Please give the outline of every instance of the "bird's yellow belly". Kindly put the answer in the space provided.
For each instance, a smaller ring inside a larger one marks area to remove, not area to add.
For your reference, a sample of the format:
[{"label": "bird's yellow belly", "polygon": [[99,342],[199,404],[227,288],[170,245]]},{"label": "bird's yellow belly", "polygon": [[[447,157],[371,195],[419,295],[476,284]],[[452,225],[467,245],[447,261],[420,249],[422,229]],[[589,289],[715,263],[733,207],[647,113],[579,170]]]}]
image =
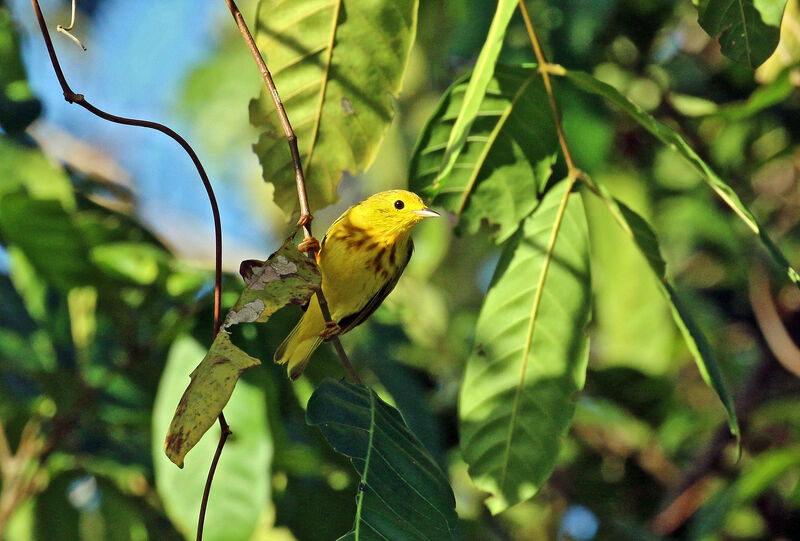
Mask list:
[{"label": "bird's yellow belly", "polygon": [[320,265],[322,276],[323,292],[329,305],[332,317],[336,321],[361,310],[387,281],[383,276],[374,272],[369,266],[370,257],[366,257],[362,250],[353,250],[338,243],[328,242],[321,254]]}]

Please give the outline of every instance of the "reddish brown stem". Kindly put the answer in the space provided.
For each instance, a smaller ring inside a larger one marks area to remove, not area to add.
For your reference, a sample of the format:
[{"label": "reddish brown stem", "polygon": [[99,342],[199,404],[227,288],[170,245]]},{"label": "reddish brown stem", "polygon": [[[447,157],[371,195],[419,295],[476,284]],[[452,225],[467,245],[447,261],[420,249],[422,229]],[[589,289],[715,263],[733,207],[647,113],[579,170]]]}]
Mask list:
[{"label": "reddish brown stem", "polygon": [[[215,272],[213,336],[218,334],[221,323],[222,247],[221,222],[217,201],[209,179],[196,153],[184,138],[168,127],[157,122],[122,117],[105,112],[89,103],[82,94],[75,93],[68,84],[56,55],[42,11],[37,0],[31,0],[45,43],[49,56],[66,101],[77,104],[99,117],[114,123],[149,128],[159,131],[172,138],[182,147],[192,160],[204,185],[211,207],[214,223],[215,245]],[[197,539],[202,539],[202,528],[211,484],[224,444],[231,432],[223,414],[219,413],[221,436],[208,474],[200,512]]]},{"label": "reddish brown stem", "polygon": [[54,49],[38,0],[31,0],[45,43],[52,64],[66,101],[83,107],[90,112],[103,119],[119,124],[149,128],[159,131],[172,138],[187,152],[195,166],[201,178],[208,196],[213,214],[215,238],[215,280],[214,303],[214,337],[220,328],[221,297],[222,240],[221,233],[221,222],[217,202],[209,179],[197,155],[185,139],[168,127],[159,123],[117,116],[101,110],[89,103],[82,94],[74,93],[67,82]]},{"label": "reddish brown stem", "polygon": [[221,432],[217,447],[208,472],[201,503],[201,507],[198,519],[198,524],[196,537],[197,541],[202,541],[204,523],[211,486],[216,469],[224,446],[228,437],[232,433],[227,423],[223,413],[221,412],[218,418]]}]

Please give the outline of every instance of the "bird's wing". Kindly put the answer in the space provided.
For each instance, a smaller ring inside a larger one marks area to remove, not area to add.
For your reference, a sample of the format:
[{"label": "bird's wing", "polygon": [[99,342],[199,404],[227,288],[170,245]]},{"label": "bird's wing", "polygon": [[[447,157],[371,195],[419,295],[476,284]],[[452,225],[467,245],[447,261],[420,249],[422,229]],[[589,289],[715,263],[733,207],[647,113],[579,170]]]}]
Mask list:
[{"label": "bird's wing", "polygon": [[342,333],[347,332],[365,321],[378,307],[388,295],[393,290],[410,259],[414,249],[413,242],[409,238],[409,246],[405,260],[401,262],[396,272],[392,275],[384,286],[357,312],[341,318],[338,323]]}]

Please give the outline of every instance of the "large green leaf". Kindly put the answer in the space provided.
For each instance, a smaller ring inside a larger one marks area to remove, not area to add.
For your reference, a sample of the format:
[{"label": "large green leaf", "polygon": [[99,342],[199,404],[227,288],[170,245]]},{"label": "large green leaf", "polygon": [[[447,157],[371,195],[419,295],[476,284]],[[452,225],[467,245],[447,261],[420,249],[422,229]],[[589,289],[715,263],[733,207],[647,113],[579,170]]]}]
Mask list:
[{"label": "large green leaf", "polygon": [[432,183],[433,189],[438,190],[442,181],[448,176],[456,165],[459,155],[467,141],[471,125],[478,115],[491,79],[495,70],[495,65],[504,41],[505,33],[511,18],[518,5],[518,0],[498,0],[498,5],[487,36],[465,89],[445,145],[441,162]]},{"label": "large green leaf", "polygon": [[774,51],[779,41],[781,19],[787,0],[700,0],[697,7],[699,16],[698,21],[706,32],[719,40],[723,54],[735,61],[745,64],[753,70],[763,63]]},{"label": "large green leaf", "polygon": [[712,350],[703,333],[680,301],[674,288],[666,276],[666,264],[661,255],[657,238],[647,222],[634,211],[612,197],[602,184],[596,184],[597,192],[625,232],[637,246],[655,275],[659,289],[667,302],[675,322],[681,332],[688,347],[692,353],[699,370],[706,383],[715,390],[727,412],[730,431],[739,441],[740,433],[734,404]]},{"label": "large green leaf", "polygon": [[[374,159],[383,134],[393,116],[392,97],[398,95],[416,29],[418,0],[361,0],[353,3],[340,0],[260,0],[256,36],[259,48],[265,55],[296,135],[306,178],[308,194],[312,210],[328,205],[338,200],[337,187],[344,170],[354,173],[367,168]],[[288,213],[297,207],[295,176],[284,133],[268,92],[251,102],[251,122],[262,132],[254,148],[262,164],[264,179],[275,184],[275,202]]]},{"label": "large green leaf", "polygon": [[497,242],[502,242],[512,235],[520,221],[533,210],[548,179],[557,154],[558,145],[551,113],[541,78],[535,68],[497,66],[493,77],[489,80],[462,147],[446,179],[439,184],[438,174],[448,156],[448,141],[463,109],[469,87],[466,76],[453,84],[445,94],[437,110],[428,122],[415,149],[411,162],[409,183],[412,190],[434,194],[435,203],[460,216],[459,225],[474,233],[484,222],[495,228]]},{"label": "large green leaf", "polygon": [[697,154],[691,147],[676,131],[657,120],[651,115],[625,97],[612,87],[583,72],[565,70],[564,75],[578,87],[585,91],[599,95],[617,106],[630,115],[633,119],[663,142],[679,152],[701,175],[706,182],[759,238],[776,264],[785,270],[791,280],[800,288],[800,274],[792,267],[779,248],[775,245],[750,211],[742,202],[734,190],[717,175]]},{"label": "large green leaf", "polygon": [[[204,541],[225,541],[233,539],[248,539],[255,528],[259,516],[267,505],[270,495],[269,473],[272,454],[272,444],[267,428],[266,399],[262,388],[240,380],[225,409],[226,416],[233,432],[225,445],[212,486],[204,530]],[[164,455],[162,443],[175,410],[176,400],[185,389],[188,375],[206,352],[195,340],[184,336],[176,340],[171,349],[161,379],[153,408],[152,441],[152,455],[155,471],[156,487],[169,517],[188,539],[193,539],[207,472],[219,438],[218,424],[197,444],[183,469],[179,469]]]},{"label": "large green leaf", "polygon": [[588,358],[588,338],[585,330],[591,311],[589,252],[586,219],[579,194],[565,194],[569,182],[563,181],[549,191],[533,214],[524,221],[519,231],[509,242],[502,255],[479,316],[473,350],[468,360],[460,397],[459,409],[461,449],[475,485],[493,494],[487,503],[493,514],[534,495],[550,475],[558,456],[561,440],[571,423],[575,407],[575,395],[583,386]]},{"label": "large green leaf", "polygon": [[366,386],[328,379],[322,382],[309,400],[307,408],[307,423],[318,426],[329,443],[339,452],[349,457],[361,478],[357,496],[357,508],[353,530],[339,539],[356,541],[397,539],[420,541],[424,540],[437,541],[453,539],[457,521],[454,496],[445,475],[428,452],[407,426],[398,411],[381,400],[376,393]]}]

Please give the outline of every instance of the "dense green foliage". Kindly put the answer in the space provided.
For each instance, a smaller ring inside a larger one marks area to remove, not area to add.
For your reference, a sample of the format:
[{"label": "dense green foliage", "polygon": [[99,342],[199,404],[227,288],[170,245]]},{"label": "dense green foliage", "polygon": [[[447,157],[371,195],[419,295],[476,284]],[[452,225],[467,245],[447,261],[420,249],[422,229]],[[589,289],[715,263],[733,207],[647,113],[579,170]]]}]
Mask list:
[{"label": "dense green foliage", "polygon": [[[791,539],[800,520],[800,334],[798,155],[800,148],[798,1],[720,1],[531,0],[526,3],[548,58],[567,143],[579,171],[567,169],[551,107],[516,0],[499,2],[255,0],[248,3],[252,26],[297,132],[314,210],[343,199],[312,222],[316,235],[348,204],[378,190],[408,185],[449,216],[415,231],[416,253],[395,291],[369,321],[342,339],[365,385],[346,383],[331,347],[321,347],[302,378],[290,384],[283,367],[270,363],[275,348],[293,327],[302,304],[318,280],[314,265],[287,243],[250,277],[224,276],[225,333],[212,340],[213,268],[187,262],[180,245],[167,247],[108,180],[51,159],[53,147],[36,122],[42,109],[28,87],[18,33],[6,7],[0,6],[0,493],[0,535],[11,541],[193,539],[206,474],[220,433],[213,421],[222,407],[232,430],[214,480],[204,534],[206,541],[421,539]],[[221,13],[219,44],[185,81],[180,107],[202,131],[197,150],[241,156],[241,133],[252,134],[255,152],[233,166],[261,165],[279,207],[288,215],[297,207],[289,152],[269,96],[238,72],[256,68],[230,52],[244,48],[227,13]],[[283,239],[288,226],[274,205],[264,217]],[[253,128],[228,111],[248,109]],[[216,186],[255,193],[253,186]]]}]

